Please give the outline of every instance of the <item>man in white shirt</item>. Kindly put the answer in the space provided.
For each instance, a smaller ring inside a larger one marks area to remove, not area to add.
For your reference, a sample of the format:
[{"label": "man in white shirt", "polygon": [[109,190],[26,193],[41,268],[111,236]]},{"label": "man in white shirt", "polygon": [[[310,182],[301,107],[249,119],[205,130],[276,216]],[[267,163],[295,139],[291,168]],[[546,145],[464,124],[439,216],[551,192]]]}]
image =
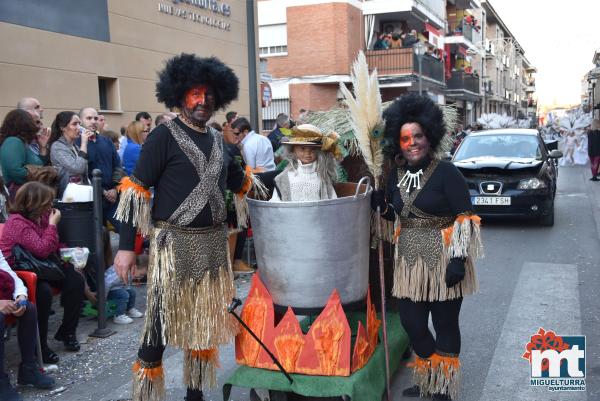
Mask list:
[{"label": "man in white shirt", "polygon": [[273,149],[271,143],[267,137],[258,134],[253,131],[248,120],[244,117],[240,117],[233,122],[231,126],[233,134],[241,138],[241,150],[243,158],[247,165],[254,169],[258,169],[264,171],[270,171],[275,170],[276,166],[274,162],[274,158]]}]

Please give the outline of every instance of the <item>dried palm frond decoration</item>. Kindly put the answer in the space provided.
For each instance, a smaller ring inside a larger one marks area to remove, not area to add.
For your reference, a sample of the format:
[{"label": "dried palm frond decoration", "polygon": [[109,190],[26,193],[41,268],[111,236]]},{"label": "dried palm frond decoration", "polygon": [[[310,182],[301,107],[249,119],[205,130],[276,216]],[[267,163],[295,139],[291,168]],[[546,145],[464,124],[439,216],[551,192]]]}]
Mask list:
[{"label": "dried palm frond decoration", "polygon": [[[336,131],[340,136],[339,144],[343,147],[342,151],[344,155],[357,156],[362,155],[351,117],[351,113],[349,108],[337,108],[326,111],[315,111],[309,112],[305,118],[305,121],[318,127],[324,132]],[[439,105],[443,113],[445,126],[448,132],[454,132],[458,124],[459,118],[459,114],[456,108],[451,105]],[[449,152],[452,146],[452,139],[444,137],[438,149],[441,152]],[[383,113],[393,102],[382,103],[381,108]],[[384,123],[382,121],[381,132],[384,132]]]},{"label": "dried palm frond decoration", "polygon": [[350,122],[359,149],[369,170],[375,179],[375,187],[378,188],[377,179],[382,175],[383,156],[382,145],[384,122],[382,116],[383,108],[376,69],[369,75],[367,60],[362,50],[353,65],[351,80],[353,88],[352,94],[342,82],[339,86],[344,97],[344,101],[348,109]]}]

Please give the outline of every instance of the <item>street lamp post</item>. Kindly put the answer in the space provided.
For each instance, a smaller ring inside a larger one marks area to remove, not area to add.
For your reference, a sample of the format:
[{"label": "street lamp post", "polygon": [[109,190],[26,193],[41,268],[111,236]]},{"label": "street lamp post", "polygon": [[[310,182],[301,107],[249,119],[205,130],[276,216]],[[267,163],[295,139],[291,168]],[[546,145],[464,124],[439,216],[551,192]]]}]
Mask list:
[{"label": "street lamp post", "polygon": [[418,68],[419,76],[418,80],[419,88],[419,95],[422,95],[422,61],[423,57],[426,52],[427,48],[425,44],[423,42],[419,41],[413,45],[413,49],[414,53],[417,57],[418,63]]}]

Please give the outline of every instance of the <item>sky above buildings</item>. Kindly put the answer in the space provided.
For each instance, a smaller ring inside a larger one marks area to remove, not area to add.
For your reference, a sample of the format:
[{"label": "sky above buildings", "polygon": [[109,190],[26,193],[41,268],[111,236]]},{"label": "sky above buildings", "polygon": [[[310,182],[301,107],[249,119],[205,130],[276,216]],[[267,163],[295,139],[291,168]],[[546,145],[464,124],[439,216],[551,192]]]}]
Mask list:
[{"label": "sky above buildings", "polygon": [[592,60],[594,51],[600,48],[600,0],[492,0],[491,3],[524,50],[527,58],[538,70],[536,81],[537,96],[540,104],[564,103],[575,104],[581,101],[581,79],[593,67]]}]

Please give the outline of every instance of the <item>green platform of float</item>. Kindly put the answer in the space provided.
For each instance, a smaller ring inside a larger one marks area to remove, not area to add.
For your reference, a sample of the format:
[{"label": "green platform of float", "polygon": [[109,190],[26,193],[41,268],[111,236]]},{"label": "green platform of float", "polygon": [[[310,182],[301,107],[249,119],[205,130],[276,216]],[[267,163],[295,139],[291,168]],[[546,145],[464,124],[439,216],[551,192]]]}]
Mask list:
[{"label": "green platform of float", "polygon": [[[334,376],[316,376],[297,374],[291,374],[293,381],[292,385],[281,372],[245,366],[238,367],[231,377],[226,381],[223,387],[223,401],[229,401],[232,386],[290,392],[309,397],[339,397],[346,396],[355,401],[380,401],[385,391],[385,355],[382,340],[382,330],[380,330],[379,337],[380,341],[372,357],[365,366],[348,377]],[[389,313],[387,317],[387,324],[391,377],[396,372],[403,354],[409,343],[408,337],[401,324],[397,313]],[[347,317],[353,334],[352,350],[354,346],[355,334],[359,320],[366,324],[365,313],[349,313]],[[300,326],[306,326],[305,319]]]}]

